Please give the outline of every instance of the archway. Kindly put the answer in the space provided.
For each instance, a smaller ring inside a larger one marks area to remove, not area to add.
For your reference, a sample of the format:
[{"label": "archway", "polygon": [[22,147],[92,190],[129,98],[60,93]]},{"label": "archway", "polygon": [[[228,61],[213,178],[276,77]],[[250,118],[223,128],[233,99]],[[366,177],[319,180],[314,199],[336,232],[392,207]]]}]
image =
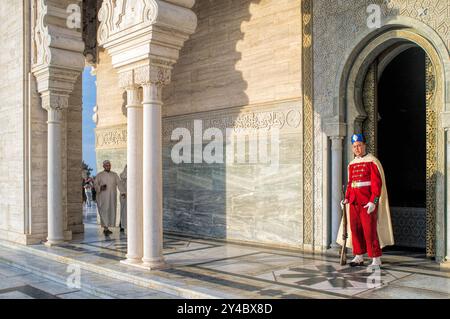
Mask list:
[{"label": "archway", "polygon": [[[445,86],[445,81],[447,69],[444,57],[448,52],[445,47],[436,45],[411,28],[398,27],[394,29],[390,28],[371,38],[366,38],[364,45],[358,44],[360,50],[351,54],[344,67],[339,90],[344,97],[339,99],[339,109],[347,124],[347,137],[356,132],[366,131],[371,145],[371,151],[376,150],[376,134],[378,127],[375,112],[367,112],[364,103],[368,98],[372,98],[375,104],[377,95],[375,90],[367,97],[367,77],[373,70],[375,65],[383,70],[400,54],[406,51],[411,47],[420,47],[429,58],[430,71],[434,74],[432,84],[432,95],[428,96],[429,110],[434,110],[427,125],[427,147],[426,154],[427,158],[426,197],[426,248],[427,256],[442,260],[445,255],[445,200],[446,196],[445,177],[445,138],[446,134],[441,124],[445,122],[445,107],[446,103]],[[344,163],[348,163],[352,157],[349,141],[345,142]],[[372,81],[378,83],[378,76],[372,75]],[[373,127],[369,128],[371,122]]]}]

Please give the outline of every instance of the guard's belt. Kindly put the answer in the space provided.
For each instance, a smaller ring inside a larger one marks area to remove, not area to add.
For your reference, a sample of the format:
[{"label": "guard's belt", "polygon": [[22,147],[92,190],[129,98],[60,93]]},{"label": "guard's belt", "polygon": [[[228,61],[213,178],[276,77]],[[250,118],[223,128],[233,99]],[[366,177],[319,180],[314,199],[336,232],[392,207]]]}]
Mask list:
[{"label": "guard's belt", "polygon": [[358,188],[362,187],[371,186],[371,182],[369,181],[365,181],[367,182],[352,182],[352,188]]}]

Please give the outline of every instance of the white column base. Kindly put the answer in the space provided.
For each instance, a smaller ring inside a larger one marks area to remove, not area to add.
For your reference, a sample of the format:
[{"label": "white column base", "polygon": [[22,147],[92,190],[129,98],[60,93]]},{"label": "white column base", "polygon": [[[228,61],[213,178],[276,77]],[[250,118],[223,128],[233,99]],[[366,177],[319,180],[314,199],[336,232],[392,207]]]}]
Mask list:
[{"label": "white column base", "polygon": [[171,265],[164,262],[164,260],[157,262],[147,262],[145,263],[140,260],[139,261],[131,259],[131,260],[127,259],[126,260],[122,260],[119,262],[125,265],[130,266],[144,270],[152,271],[156,271],[171,268]]},{"label": "white column base", "polygon": [[72,231],[68,230],[67,230],[65,231],[64,232],[64,238],[60,239],[49,239],[48,237],[46,242],[44,242],[44,244],[45,246],[50,247],[57,246],[72,240]]},{"label": "white column base", "polygon": [[62,244],[66,242],[65,240],[48,240],[43,244],[47,247],[54,247]]},{"label": "white column base", "polygon": [[167,269],[171,268],[169,267],[171,266],[163,261],[160,262],[144,263],[141,264],[141,268],[152,271]]},{"label": "white column base", "polygon": [[142,262],[138,267],[142,269],[153,271],[167,269],[171,268],[170,264],[167,264],[163,259],[160,260],[148,262]]},{"label": "white column base", "polygon": [[121,262],[120,263],[127,265],[135,266],[143,262],[139,259],[128,258],[124,260],[119,261]]}]

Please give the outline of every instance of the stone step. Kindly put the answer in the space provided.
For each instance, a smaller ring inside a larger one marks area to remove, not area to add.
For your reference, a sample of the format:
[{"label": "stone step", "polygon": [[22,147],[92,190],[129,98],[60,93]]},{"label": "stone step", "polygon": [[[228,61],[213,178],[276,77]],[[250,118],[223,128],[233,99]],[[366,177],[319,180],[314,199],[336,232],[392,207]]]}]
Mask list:
[{"label": "stone step", "polygon": [[97,265],[91,262],[87,262],[67,256],[63,256],[53,252],[49,249],[37,249],[36,246],[25,246],[5,241],[0,241],[0,246],[8,248],[15,251],[20,251],[30,255],[36,256],[65,265],[79,265],[84,272],[92,273],[141,287],[146,289],[150,289],[166,294],[173,297],[191,299],[235,299],[240,298],[239,292],[224,292],[208,287],[204,287],[179,280],[174,280],[153,274],[150,278],[141,275],[147,272],[138,270],[130,269],[131,270],[123,273],[123,268],[112,269],[101,265]]},{"label": "stone step", "polygon": [[[178,298],[177,296],[169,294],[112,278],[92,272],[86,269],[80,269],[80,290],[103,299],[125,299],[132,298],[161,299],[159,298],[170,299]],[[33,254],[31,255],[23,250],[7,247],[2,245],[0,256],[0,263],[29,272],[33,274],[60,284],[66,285],[70,275],[74,273],[74,268],[68,268],[69,264],[60,262]]]},{"label": "stone step", "polygon": [[0,247],[3,245],[15,250],[19,250],[31,255],[58,262],[68,265],[73,264],[79,265],[82,269],[93,273],[136,285],[145,288],[154,290],[181,298],[194,299],[240,299],[277,298],[274,296],[293,298],[316,298],[320,299],[327,298],[347,298],[346,296],[337,294],[330,294],[324,291],[300,288],[290,285],[285,285],[274,282],[246,276],[236,276],[230,273],[216,271],[183,263],[173,264],[171,269],[152,272],[123,264],[118,262],[123,258],[123,254],[114,255],[112,251],[103,252],[109,248],[98,250],[98,247],[89,246],[83,243],[71,243],[71,248],[55,246],[51,248],[41,245],[24,246],[9,242],[0,241]]}]

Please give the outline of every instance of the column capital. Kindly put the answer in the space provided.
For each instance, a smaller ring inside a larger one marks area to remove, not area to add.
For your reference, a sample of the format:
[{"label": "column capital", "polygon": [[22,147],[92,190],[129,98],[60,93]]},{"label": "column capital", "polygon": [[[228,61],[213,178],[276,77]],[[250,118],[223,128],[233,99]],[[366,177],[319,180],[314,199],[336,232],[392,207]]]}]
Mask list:
[{"label": "column capital", "polygon": [[64,110],[68,108],[68,103],[69,97],[68,93],[58,92],[47,91],[41,93],[42,108],[43,108],[48,111],[52,110],[56,111],[60,111]]},{"label": "column capital", "polygon": [[69,95],[73,90],[75,84],[81,74],[82,70],[67,68],[60,67],[56,66],[42,66],[33,68],[32,72],[36,79],[37,83],[37,89],[40,94],[47,91],[58,92],[63,92]]},{"label": "column capital", "polygon": [[131,90],[138,89],[138,85],[136,84],[134,74],[134,70],[132,69],[127,69],[125,70],[120,70],[118,71],[119,83],[119,87],[124,90]]},{"label": "column capital", "polygon": [[141,102],[142,99],[140,94],[139,87],[136,85],[131,85],[126,88],[127,96],[127,102],[126,107],[127,109],[132,108],[143,108],[143,106]]},{"label": "column capital", "polygon": [[339,119],[334,117],[330,117],[328,118],[324,118],[322,121],[322,125],[324,132],[329,138],[338,137],[345,137],[347,133],[347,124],[343,122],[339,121]]},{"label": "column capital", "polygon": [[142,86],[153,84],[155,84],[160,87],[163,87],[167,85],[171,82],[171,77],[172,67],[173,63],[169,61],[159,60],[151,60],[148,65],[141,66],[135,69],[135,79],[138,84]]},{"label": "column capital", "polygon": [[154,82],[149,82],[145,83],[142,85],[143,89],[143,105],[146,106],[153,106],[153,107],[157,106],[161,107],[163,105],[162,98],[162,91],[163,86],[161,83],[156,81]]},{"label": "column capital", "polygon": [[337,151],[341,152],[343,149],[343,143],[344,137],[338,136],[331,136],[330,138],[332,142],[331,145],[332,143],[331,147],[333,151]]},{"label": "column capital", "polygon": [[119,87],[125,90],[134,89],[148,85],[155,84],[161,87],[165,86],[169,84],[171,80],[172,63],[168,61],[158,60],[152,60],[152,63],[138,66],[130,68],[119,68],[118,72],[119,78]]},{"label": "column capital", "polygon": [[39,68],[34,69],[34,74],[37,84],[37,89],[41,96],[42,107],[47,110],[53,109],[56,110],[62,110],[67,108],[69,97],[73,90],[75,84],[81,72],[73,70],[64,69],[56,67],[43,66]]}]

